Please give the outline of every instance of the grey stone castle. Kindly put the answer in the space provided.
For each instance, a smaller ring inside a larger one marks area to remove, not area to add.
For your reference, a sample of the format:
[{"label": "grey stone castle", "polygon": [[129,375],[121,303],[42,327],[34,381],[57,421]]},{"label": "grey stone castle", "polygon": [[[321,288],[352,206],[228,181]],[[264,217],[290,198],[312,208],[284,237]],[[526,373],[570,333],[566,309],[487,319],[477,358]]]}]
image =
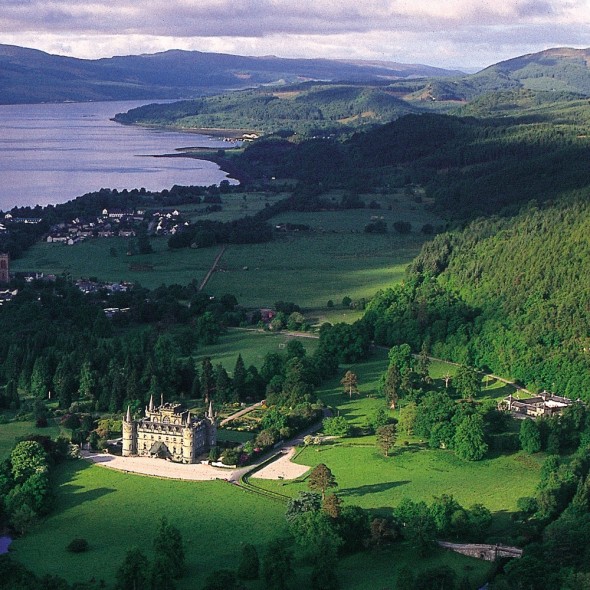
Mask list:
[{"label": "grey stone castle", "polygon": [[154,407],[153,397],[150,397],[149,405],[145,410],[145,417],[133,421],[129,407],[122,425],[123,436],[122,445],[122,456],[145,456],[163,458],[182,463],[195,463],[200,455],[209,450],[216,445],[217,429],[212,403],[203,419],[193,416],[190,411],[182,409],[181,405],[161,402],[160,406]]}]

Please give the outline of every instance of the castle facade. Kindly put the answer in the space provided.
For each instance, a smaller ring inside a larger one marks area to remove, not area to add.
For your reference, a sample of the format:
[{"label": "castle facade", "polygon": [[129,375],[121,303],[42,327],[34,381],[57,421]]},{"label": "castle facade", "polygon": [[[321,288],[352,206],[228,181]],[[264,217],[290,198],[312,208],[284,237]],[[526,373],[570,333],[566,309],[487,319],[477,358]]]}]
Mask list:
[{"label": "castle facade", "polygon": [[182,463],[195,463],[200,455],[209,450],[216,445],[217,430],[215,417],[211,403],[204,418],[199,418],[192,416],[190,411],[182,409],[181,404],[161,403],[160,407],[155,407],[151,396],[149,405],[145,410],[145,416],[138,420],[132,420],[129,407],[122,425],[123,434],[122,451],[122,456],[145,456],[163,458]]}]

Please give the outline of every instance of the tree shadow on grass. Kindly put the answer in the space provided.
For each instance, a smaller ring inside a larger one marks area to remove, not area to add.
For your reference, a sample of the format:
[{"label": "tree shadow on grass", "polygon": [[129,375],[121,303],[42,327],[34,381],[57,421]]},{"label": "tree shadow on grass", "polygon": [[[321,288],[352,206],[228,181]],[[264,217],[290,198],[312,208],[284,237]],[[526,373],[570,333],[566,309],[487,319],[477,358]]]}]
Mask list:
[{"label": "tree shadow on grass", "polygon": [[427,449],[429,446],[425,443],[409,443],[409,444],[397,447],[397,445],[393,452],[393,456],[399,456],[406,453],[414,453],[422,451]]},{"label": "tree shadow on grass", "polygon": [[98,499],[105,495],[118,491],[114,488],[102,487],[101,488],[89,489],[73,484],[68,484],[60,486],[60,494],[67,496],[68,500],[71,505],[79,505],[85,502],[90,502]]},{"label": "tree shadow on grass", "polygon": [[374,484],[369,484],[352,488],[347,488],[339,491],[338,495],[342,497],[349,496],[353,497],[354,496],[358,497],[370,494],[383,492],[404,485],[411,483],[410,480],[399,480],[401,481],[389,482],[385,482]]}]

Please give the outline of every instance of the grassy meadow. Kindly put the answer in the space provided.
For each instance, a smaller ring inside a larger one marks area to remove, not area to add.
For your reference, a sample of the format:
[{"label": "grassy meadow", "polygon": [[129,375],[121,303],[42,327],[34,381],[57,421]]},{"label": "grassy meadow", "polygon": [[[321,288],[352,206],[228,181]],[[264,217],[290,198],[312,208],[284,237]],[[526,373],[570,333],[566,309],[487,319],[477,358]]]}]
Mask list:
[{"label": "grassy meadow", "polygon": [[[354,299],[369,298],[378,290],[401,280],[406,267],[419,251],[426,238],[420,231],[424,224],[440,225],[441,220],[427,211],[424,203],[418,203],[413,196],[394,193],[387,195],[363,195],[364,202],[376,201],[382,209],[362,209],[306,213],[292,212],[282,214],[270,220],[273,225],[290,222],[309,225],[310,231],[285,233],[276,231],[274,241],[264,244],[230,245],[205,290],[214,295],[234,293],[242,305],[249,307],[269,307],[279,300],[292,301],[312,311],[318,321],[350,321],[359,317],[359,311],[325,308],[329,299],[337,305],[345,295]],[[124,238],[93,239],[71,246],[41,242],[27,251],[24,257],[11,263],[13,271],[33,271],[77,277],[93,277],[107,281],[130,280],[149,288],[167,284],[187,284],[193,280],[200,284],[221,248],[168,250],[166,237],[151,239],[154,250],[152,254],[127,256],[128,240]],[[204,206],[187,205],[179,207],[189,219],[213,219],[227,221],[253,213],[284,195],[269,195],[262,193],[223,195],[223,211],[202,215]],[[377,218],[388,223],[388,234],[364,234],[364,227]],[[393,230],[392,223],[399,220],[411,222],[413,232],[401,236]],[[336,191],[332,197],[336,202],[343,196]]]},{"label": "grassy meadow", "polygon": [[[36,572],[60,575],[71,581],[95,578],[111,582],[126,550],[136,545],[152,558],[151,543],[162,514],[180,530],[184,540],[188,573],[177,584],[178,590],[187,590],[201,587],[206,576],[215,569],[236,568],[243,543],[253,543],[262,556],[266,542],[285,531],[284,505],[244,491],[226,482],[181,482],[127,474],[77,461],[63,464],[57,471],[58,501],[52,515],[22,538],[14,541],[11,547],[11,554]],[[357,590],[381,587],[393,582],[398,569],[407,564],[417,571],[445,563],[454,568],[459,578],[467,575],[479,585],[489,568],[488,563],[438,550],[429,558],[416,564],[414,554],[404,543],[376,552],[352,556],[341,561],[340,574],[343,590]],[[87,538],[91,550],[81,554],[68,553],[65,548],[74,537]],[[308,587],[308,570],[298,568],[296,581],[299,587]],[[250,590],[262,590],[264,586],[260,580],[246,584]],[[372,575],[366,576],[368,564]]]},{"label": "grassy meadow", "polygon": [[[151,559],[153,555],[151,544],[162,515],[181,531],[185,545],[188,574],[178,585],[179,590],[199,588],[209,572],[222,567],[237,567],[242,543],[254,543],[261,551],[266,543],[284,528],[284,505],[257,497],[224,481],[202,483],[174,481],[128,474],[77,461],[64,463],[57,470],[57,504],[51,515],[24,537],[13,542],[10,553],[36,572],[60,575],[71,581],[95,578],[111,582],[126,550],[135,546],[142,548]],[[67,544],[75,537],[88,539],[90,546],[88,553],[74,554],[66,552]]]},{"label": "grassy meadow", "polygon": [[21,422],[9,422],[0,424],[0,462],[8,457],[17,440],[32,433],[50,437],[54,439],[61,435],[68,435],[63,429],[56,425],[51,425],[45,428],[36,428],[34,421],[23,421]]}]

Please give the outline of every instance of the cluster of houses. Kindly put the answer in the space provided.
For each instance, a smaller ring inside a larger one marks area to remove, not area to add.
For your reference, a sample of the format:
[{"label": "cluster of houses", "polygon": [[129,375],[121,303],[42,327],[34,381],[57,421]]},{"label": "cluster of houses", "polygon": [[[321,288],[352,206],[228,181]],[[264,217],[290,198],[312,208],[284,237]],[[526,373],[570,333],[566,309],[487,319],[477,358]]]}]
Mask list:
[{"label": "cluster of houses", "polygon": [[88,220],[77,218],[67,223],[61,223],[52,227],[46,238],[47,243],[56,243],[72,245],[92,237],[105,238],[114,237],[133,238],[136,234],[137,225],[148,219],[148,233],[156,235],[171,235],[175,233],[179,225],[183,223],[179,211],[175,209],[162,209],[146,214],[146,210],[137,210],[103,209],[100,216]]},{"label": "cluster of houses", "polygon": [[133,284],[127,281],[113,282],[105,282],[93,281],[86,279],[80,279],[75,282],[75,285],[85,294],[91,294],[98,293],[105,290],[108,294],[126,292],[132,288]]}]

